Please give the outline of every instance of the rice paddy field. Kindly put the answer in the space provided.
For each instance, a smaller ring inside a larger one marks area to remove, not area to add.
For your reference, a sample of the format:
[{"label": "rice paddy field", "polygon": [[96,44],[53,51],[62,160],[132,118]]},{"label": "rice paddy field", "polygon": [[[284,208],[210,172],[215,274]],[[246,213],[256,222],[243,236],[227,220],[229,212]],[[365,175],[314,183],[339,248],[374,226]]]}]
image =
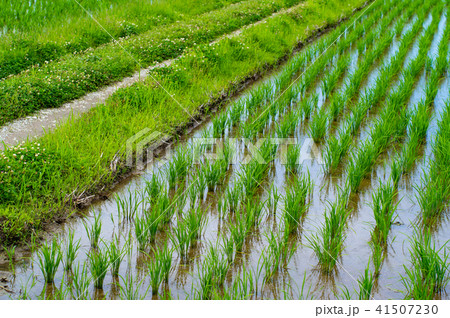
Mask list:
[{"label": "rice paddy field", "polygon": [[14,121],[35,116],[118,81],[140,69],[152,67],[147,78],[117,90],[103,102],[82,115],[62,118],[56,127],[35,138],[6,145],[0,155],[0,299],[191,299],[211,300],[234,299],[345,299],[368,300],[393,299],[436,300],[449,298],[450,101],[449,0],[422,0],[326,1],[322,0],[120,1],[33,1],[20,3],[2,0],[0,47],[0,124],[7,128]]}]

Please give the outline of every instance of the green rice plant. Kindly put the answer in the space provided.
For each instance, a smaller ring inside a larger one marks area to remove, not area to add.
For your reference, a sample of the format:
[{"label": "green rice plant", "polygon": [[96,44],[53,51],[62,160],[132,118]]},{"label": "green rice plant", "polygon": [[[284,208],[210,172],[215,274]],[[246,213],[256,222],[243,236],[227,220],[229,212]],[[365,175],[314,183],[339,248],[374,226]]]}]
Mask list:
[{"label": "green rice plant", "polygon": [[89,300],[89,289],[91,281],[86,263],[83,263],[83,265],[79,264],[73,268],[73,274],[71,277],[70,292],[73,299],[78,300]]},{"label": "green rice plant", "polygon": [[213,191],[215,186],[219,184],[223,178],[225,174],[226,170],[225,170],[221,160],[217,160],[213,163],[210,163],[209,160],[205,159],[205,161],[202,165],[200,169],[201,173],[203,176],[206,182],[209,191]]},{"label": "green rice plant", "polygon": [[225,133],[228,122],[228,114],[227,112],[223,112],[223,113],[213,118],[212,122],[213,130],[213,136],[214,138],[218,138],[222,137]]},{"label": "green rice plant", "polygon": [[9,262],[9,267],[13,274],[15,274],[15,268],[14,264],[15,256],[15,250],[16,246],[14,245],[10,246],[12,247],[6,248],[5,249]]},{"label": "green rice plant", "polygon": [[206,219],[206,214],[204,210],[200,207],[189,210],[184,220],[188,228],[190,240],[190,244],[193,246],[195,245],[197,240],[199,240],[206,225],[207,220]]},{"label": "green rice plant", "polygon": [[225,196],[230,212],[231,213],[235,212],[239,207],[240,203],[242,199],[243,186],[241,182],[236,182],[232,188],[231,187],[227,188],[225,195]]},{"label": "green rice plant", "polygon": [[194,208],[197,202],[197,201],[201,195],[200,191],[199,190],[198,184],[197,182],[193,182],[190,186],[187,192],[188,192],[188,195],[190,204],[190,208]]},{"label": "green rice plant", "polygon": [[192,158],[190,149],[184,149],[181,147],[179,147],[172,159],[168,164],[166,172],[169,183],[169,188],[173,189],[178,181],[184,180],[188,173],[189,168],[192,164]]},{"label": "green rice plant", "polygon": [[154,174],[153,174],[150,180],[151,181],[145,181],[146,185],[144,189],[144,193],[147,199],[150,203],[152,203],[157,199],[161,192],[163,192],[163,186],[160,179],[158,175]]},{"label": "green rice plant", "polygon": [[42,273],[44,277],[46,283],[54,283],[54,278],[62,259],[61,249],[56,239],[53,239],[51,244],[44,242],[38,254],[39,265]]},{"label": "green rice plant", "polygon": [[344,248],[343,242],[344,242],[346,236],[345,231],[345,224],[350,212],[346,208],[346,201],[341,198],[329,206],[328,213],[325,214],[325,220],[322,228],[317,235],[307,238],[319,261],[320,268],[323,273],[328,275],[332,273]]},{"label": "green rice plant", "polygon": [[140,289],[144,282],[144,280],[135,280],[130,272],[129,274],[124,277],[120,276],[121,280],[122,280],[122,284],[119,284],[120,293],[119,296],[121,300],[141,300],[145,299],[146,296],[150,287],[150,285],[147,289],[144,294],[140,295]]},{"label": "green rice plant", "polygon": [[331,136],[328,140],[326,147],[324,158],[326,171],[330,172],[336,169],[350,147],[352,143],[352,138],[350,134],[345,133],[342,129],[338,134],[338,138]]},{"label": "green rice plant", "polygon": [[284,197],[284,216],[285,226],[291,234],[298,226],[304,217],[308,207],[306,203],[306,200],[313,186],[309,174],[302,177],[297,177],[290,183],[286,189],[286,193]]},{"label": "green rice plant", "polygon": [[352,192],[357,192],[360,184],[367,174],[373,165],[375,161],[378,156],[378,151],[375,145],[369,141],[364,144],[351,156],[349,160],[349,164],[347,169],[348,173],[347,178],[347,182]]},{"label": "green rice plant", "polygon": [[232,238],[237,252],[241,252],[243,247],[244,242],[248,232],[248,228],[245,221],[243,213],[241,209],[240,209],[236,211],[235,215],[236,219],[234,224],[230,224],[229,227],[231,238]]},{"label": "green rice plant", "polygon": [[161,270],[161,275],[163,279],[167,284],[168,282],[170,273],[172,265],[173,249],[169,248],[167,242],[167,240],[162,246],[158,247],[152,248],[154,255],[155,260],[158,262]]},{"label": "green rice plant", "polygon": [[295,130],[295,129],[299,123],[301,115],[301,113],[297,112],[289,112],[288,114],[284,116],[282,121],[281,122],[276,124],[276,133],[279,139],[280,138],[287,138],[291,136]]},{"label": "green rice plant", "polygon": [[322,89],[324,93],[324,95],[328,97],[332,91],[333,91],[337,84],[339,79],[344,72],[347,68],[350,62],[350,57],[348,54],[339,59],[339,60],[335,68],[330,72],[325,75],[323,80],[322,81]]},{"label": "green rice plant", "polygon": [[98,214],[94,214],[94,223],[93,223],[90,228],[86,223],[83,223],[84,226],[92,248],[97,248],[98,246],[99,241],[101,233],[102,225],[100,217],[100,213],[96,213]]},{"label": "green rice plant", "polygon": [[163,276],[161,264],[157,259],[153,259],[155,260],[152,260],[147,263],[148,269],[148,275],[150,279],[150,285],[152,289],[152,293],[153,295],[157,295],[161,284],[164,278]]},{"label": "green rice plant", "polygon": [[199,265],[198,274],[199,272],[199,287],[200,299],[207,300],[212,298],[213,291],[218,288],[223,286],[230,264],[226,258],[221,254],[216,251],[215,247],[211,246],[205,259],[201,265]]},{"label": "green rice plant", "polygon": [[286,232],[282,235],[272,232],[266,233],[266,235],[268,242],[267,246],[261,255],[264,269],[265,269],[265,274],[264,279],[266,282],[269,281],[282,266],[286,266],[295,252],[297,247],[297,244],[289,244],[289,234]]},{"label": "green rice plant", "polygon": [[176,249],[178,251],[179,255],[182,259],[186,259],[188,249],[190,245],[191,239],[191,234],[189,226],[185,220],[178,219],[177,225],[174,227],[172,231],[168,233],[173,245]]},{"label": "green rice plant", "polygon": [[381,267],[385,258],[385,247],[387,246],[383,246],[375,242],[372,242],[371,244],[373,265],[374,265],[374,271],[373,275],[375,279],[376,278],[380,275]]},{"label": "green rice plant", "polygon": [[305,119],[309,119],[311,115],[311,114],[316,107],[317,106],[319,97],[317,93],[315,93],[309,98],[302,101],[300,105],[301,112],[303,116]]},{"label": "green rice plant", "polygon": [[267,205],[270,212],[274,214],[276,214],[278,203],[281,197],[281,193],[279,193],[275,183],[272,183],[269,189],[269,193],[267,201]]},{"label": "green rice plant", "polygon": [[411,267],[404,266],[406,276],[402,276],[402,280],[407,292],[406,296],[408,299],[425,300],[430,300],[434,299],[435,295],[442,293],[445,289],[445,287],[449,280],[449,273],[448,256],[445,243],[441,248],[437,248],[434,242],[432,242],[432,236],[430,230],[426,229],[424,231],[416,229],[411,242]]},{"label": "green rice plant", "polygon": [[67,240],[65,246],[65,251],[63,259],[64,269],[69,272],[72,268],[73,263],[77,255],[81,245],[80,240],[74,242],[74,232],[70,229],[67,236]]},{"label": "green rice plant", "polygon": [[265,204],[265,202],[259,200],[255,198],[256,199],[248,199],[246,204],[245,207],[245,220],[246,226],[248,231],[253,227],[257,228],[259,225],[261,221],[262,214]]},{"label": "green rice plant", "polygon": [[[31,300],[30,290],[36,285],[37,281],[36,282],[36,277],[33,275],[28,279],[26,283],[21,286],[20,289],[18,297],[15,299],[20,300]],[[30,279],[32,280],[30,286],[28,286],[29,284]]]},{"label": "green rice plant", "polygon": [[217,210],[219,218],[219,219],[223,219],[226,217],[228,209],[227,201],[225,197],[224,198],[223,196],[218,199],[217,200]]},{"label": "green rice plant", "polygon": [[392,161],[391,168],[391,179],[395,188],[397,188],[400,178],[402,174],[402,165],[400,162],[401,159],[397,158],[396,158]]},{"label": "green rice plant", "polygon": [[399,203],[398,201],[395,205],[394,201],[396,193],[395,186],[390,183],[382,184],[380,181],[380,186],[376,192],[372,194],[373,206],[372,205],[376,225],[371,234],[374,244],[378,244],[382,246],[386,246],[388,236],[391,226],[395,219],[394,214]]},{"label": "green rice plant", "polygon": [[[157,231],[160,224],[167,224],[171,222],[174,215],[176,211],[176,198],[181,195],[178,193],[174,198],[172,203],[167,192],[165,193],[161,193],[159,197],[154,205],[147,215],[147,227],[151,234],[151,241],[153,241]],[[183,195],[183,192],[180,193]]]},{"label": "green rice plant", "polygon": [[117,236],[115,236],[115,237],[110,243],[108,247],[108,251],[107,251],[110,264],[111,264],[111,273],[113,277],[118,277],[119,273],[120,265],[125,255],[125,248],[127,247],[127,243],[121,250],[119,246],[120,246],[119,240]]},{"label": "green rice plant", "polygon": [[[415,186],[416,190],[416,198],[422,212],[422,219],[425,224],[429,224],[435,222],[445,210],[447,206],[446,202],[450,196],[450,188],[444,179],[444,176],[448,176],[448,172],[445,170],[438,171],[437,165],[431,167],[430,173],[421,177],[421,185]],[[449,169],[447,167],[443,169]]]},{"label": "green rice plant", "polygon": [[301,149],[300,145],[292,145],[289,147],[287,147],[286,160],[286,172],[293,173],[297,173],[299,170],[301,166],[299,162],[300,151]]},{"label": "green rice plant", "polygon": [[310,137],[313,138],[314,142],[318,142],[322,140],[324,138],[327,128],[327,121],[328,119],[325,110],[321,110],[316,113],[316,114],[312,119],[309,126],[309,132],[308,132]]},{"label": "green rice plant", "polygon": [[233,260],[233,256],[235,251],[235,247],[234,242],[232,237],[227,237],[224,235],[222,235],[222,247],[226,257],[227,257],[228,262],[231,263]]},{"label": "green rice plant", "polygon": [[129,189],[126,196],[124,194],[123,198],[117,194],[115,197],[115,199],[117,206],[119,218],[121,218],[124,220],[129,221],[133,219],[136,213],[143,201],[140,197],[140,193],[137,191],[132,191]]},{"label": "green rice plant", "polygon": [[233,126],[236,126],[241,120],[242,115],[244,111],[244,103],[240,100],[236,102],[235,102],[231,108],[230,113],[229,111],[230,120]]},{"label": "green rice plant", "polygon": [[134,222],[134,226],[136,239],[138,243],[138,247],[141,251],[145,250],[148,245],[150,242],[150,236],[151,234],[147,227],[149,223],[149,222],[146,215],[141,216],[143,217],[135,217]]},{"label": "green rice plant", "polygon": [[342,112],[345,106],[345,99],[343,95],[339,92],[335,92],[337,93],[333,94],[332,98],[330,101],[328,108],[328,115],[327,115],[330,122],[335,121],[336,121],[338,117]]},{"label": "green rice plant", "polygon": [[372,292],[374,284],[374,276],[369,267],[370,263],[370,261],[368,265],[366,268],[363,276],[358,279],[359,290],[358,297],[359,295],[359,300],[370,300],[372,297]]},{"label": "green rice plant", "polygon": [[103,251],[101,248],[96,250],[91,250],[88,255],[90,270],[94,284],[94,287],[98,289],[103,289],[103,282],[108,270],[109,266],[110,266],[110,262],[107,251]]}]

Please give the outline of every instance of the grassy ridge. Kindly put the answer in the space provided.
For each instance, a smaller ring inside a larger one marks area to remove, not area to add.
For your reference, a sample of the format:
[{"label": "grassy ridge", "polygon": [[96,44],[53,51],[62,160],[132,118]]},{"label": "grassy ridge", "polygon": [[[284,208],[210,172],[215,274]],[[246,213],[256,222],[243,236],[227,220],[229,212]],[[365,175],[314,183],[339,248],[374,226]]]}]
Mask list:
[{"label": "grassy ridge", "polygon": [[[173,134],[176,127],[188,122],[190,118],[182,108],[151,80],[119,91],[106,102],[76,121],[70,121],[33,143],[28,143],[5,151],[0,161],[2,173],[1,189],[0,234],[4,242],[22,239],[34,228],[39,228],[44,219],[49,219],[65,209],[66,204],[81,194],[96,193],[101,185],[109,185],[116,176],[127,169],[120,163],[116,171],[110,168],[111,161],[123,147],[127,139],[144,128]],[[362,5],[364,1],[338,1],[325,7],[318,1],[305,1],[294,10],[269,19],[266,23],[250,27],[234,39],[223,39],[215,45],[198,46],[187,53],[172,66],[157,70],[153,74],[170,93],[191,113],[199,112],[198,106],[210,102],[210,96],[217,97],[224,91],[232,91],[241,80],[274,64],[293,49],[295,45],[312,34],[311,24],[318,28],[337,21],[344,15],[349,15],[355,7]]]},{"label": "grassy ridge", "polygon": [[[58,107],[65,102],[72,100],[113,82],[121,79],[137,70],[180,55],[187,49],[199,44],[209,43],[218,37],[264,18],[286,6],[286,0],[249,0],[241,3],[201,15],[196,18],[148,31],[140,35],[127,38],[76,54],[65,55],[60,61],[29,69],[20,74],[0,82],[0,98],[2,102],[0,109],[0,125],[4,125],[8,121],[28,115],[40,109]],[[290,6],[299,1],[287,1]]]},{"label": "grassy ridge", "polygon": [[80,2],[83,8],[76,2],[72,0],[62,0],[54,1],[40,0],[32,3],[17,1],[11,5],[9,0],[0,0],[0,7],[4,13],[0,18],[0,23],[3,27],[3,35],[0,39],[0,78],[19,73],[30,66],[57,59],[65,54],[83,51],[112,41],[111,37],[101,29],[98,25],[83,9],[87,10],[115,38],[122,38],[138,34],[179,21],[187,21],[198,15],[239,2],[244,0],[228,0],[220,1],[196,0],[187,2],[178,0],[151,1],[145,2],[138,0],[127,1],[123,0],[104,1],[90,0]]}]

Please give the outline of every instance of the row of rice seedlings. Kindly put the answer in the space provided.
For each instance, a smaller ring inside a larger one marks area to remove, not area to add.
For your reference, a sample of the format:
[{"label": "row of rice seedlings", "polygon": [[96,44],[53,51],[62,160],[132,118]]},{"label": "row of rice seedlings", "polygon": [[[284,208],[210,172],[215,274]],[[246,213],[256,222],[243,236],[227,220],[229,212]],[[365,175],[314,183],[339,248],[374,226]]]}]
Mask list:
[{"label": "row of rice seedlings", "polygon": [[[333,47],[324,54],[327,56],[313,62],[315,63],[302,75],[299,83],[296,86],[289,89],[283,94],[291,94],[293,98],[299,94],[304,94],[308,88],[312,85],[322,69],[327,65],[327,58],[331,58],[335,54],[336,48]],[[248,123],[241,126],[240,130],[240,134],[248,138],[254,138],[258,132],[262,131],[265,126],[265,123],[269,121],[270,117],[266,115],[267,109],[266,109],[261,113],[254,113],[253,118]],[[317,95],[311,99],[309,99],[302,103],[303,114],[305,118],[309,118],[315,104],[317,104]],[[339,59],[337,68],[335,69],[334,76],[340,76],[348,63],[348,56],[346,55]],[[359,37],[363,31],[360,31],[361,33],[351,33],[350,36],[340,43],[340,49],[350,47],[351,43]],[[289,129],[289,126],[284,126],[278,125],[278,130],[281,135],[286,135],[285,131]],[[291,102],[278,102],[279,105],[289,105]],[[368,27],[370,23],[365,26]],[[276,109],[277,107],[272,108]]]},{"label": "row of rice seedlings", "polygon": [[[394,10],[390,10],[388,14],[383,19],[378,28],[371,28],[372,31],[365,37],[364,41],[357,43],[358,51],[363,54],[364,58],[360,60],[356,69],[349,77],[343,90],[335,93],[331,96],[327,114],[328,120],[328,126],[331,127],[331,123],[337,120],[344,109],[346,104],[358,93],[360,85],[371,69],[374,62],[382,56],[382,54],[391,43],[391,33],[385,31],[395,18],[397,18],[406,6],[408,6],[405,14],[398,19],[396,26],[393,31],[393,35],[399,34],[404,25],[413,15],[417,7],[423,3],[420,1],[415,1],[412,3],[408,2],[404,2],[397,4]],[[378,41],[376,47],[370,46],[376,37],[377,39],[381,33],[384,36]]]},{"label": "row of rice seedlings", "polygon": [[346,224],[350,211],[346,208],[347,200],[344,194],[340,192],[338,199],[328,207],[328,213],[325,213],[325,220],[318,234],[315,234],[307,238],[318,259],[319,263],[319,267],[322,273],[330,276],[334,271],[336,265],[344,248],[344,241],[346,236],[345,232]]},{"label": "row of rice seedlings", "polygon": [[361,182],[370,170],[381,152],[385,150],[391,138],[401,137],[405,134],[408,121],[408,114],[404,105],[412,92],[415,82],[415,78],[423,67],[426,54],[429,46],[431,44],[432,36],[436,30],[439,22],[437,18],[440,11],[439,7],[433,10],[433,21],[419,40],[419,52],[416,58],[410,62],[403,72],[403,77],[396,89],[391,92],[379,119],[372,128],[369,139],[351,157],[349,163],[347,180],[352,192],[356,192]]},{"label": "row of rice seedlings", "polygon": [[367,92],[364,96],[360,98],[359,102],[352,107],[351,112],[344,120],[345,124],[340,130],[338,134],[339,138],[331,138],[326,147],[324,158],[326,164],[325,167],[326,171],[330,171],[338,166],[347,153],[350,147],[349,142],[357,131],[363,119],[366,115],[368,110],[378,104],[386,93],[390,82],[401,68],[403,59],[406,57],[407,52],[423,22],[424,18],[422,15],[414,24],[411,30],[404,35],[401,40],[398,52],[388,62],[383,65],[375,82],[375,86]]},{"label": "row of rice seedlings", "polygon": [[[350,74],[347,82],[341,92],[337,92],[330,96],[329,109],[321,109],[312,119],[309,131],[309,135],[313,138],[315,142],[320,142],[326,134],[328,124],[329,127],[333,121],[337,120],[338,116],[342,113],[346,103],[352,99],[356,95],[363,80],[366,77],[375,61],[381,57],[386,48],[390,45],[395,33],[385,32],[385,29],[403,9],[406,3],[396,7],[382,22],[379,28],[373,28],[362,41],[356,43],[360,52],[365,48],[364,59],[358,61],[358,65],[354,72]],[[323,85],[323,91],[328,95],[334,88],[337,83],[338,77],[333,75],[333,85]],[[376,46],[372,48],[371,44],[379,33],[384,33],[384,36],[378,41]],[[413,15],[413,10],[408,10],[402,21],[405,21]],[[335,72],[343,71],[339,64]],[[342,63],[347,62],[343,58]],[[419,4],[416,1],[416,6]]]},{"label": "row of rice seedlings", "polygon": [[399,202],[395,203],[396,189],[395,185],[391,183],[383,184],[380,181],[380,185],[377,191],[372,194],[372,201],[373,199],[372,207],[376,225],[371,234],[372,240],[374,245],[386,247],[388,236],[391,226],[395,220],[394,215],[397,208]]},{"label": "row of rice seedlings", "polygon": [[417,157],[419,147],[426,141],[426,134],[430,121],[430,113],[432,103],[437,93],[438,84],[439,80],[444,73],[447,62],[448,45],[444,39],[448,39],[450,31],[450,24],[447,19],[447,24],[443,34],[442,41],[440,41],[438,49],[438,55],[434,61],[430,64],[433,64],[432,69],[427,78],[425,93],[425,99],[421,101],[413,112],[408,130],[409,140],[402,149],[401,153],[396,160],[401,168],[401,174],[405,174],[410,171]]},{"label": "row of rice seedlings", "polygon": [[443,292],[450,278],[449,273],[448,256],[445,243],[442,247],[438,248],[432,240],[431,230],[425,229],[424,231],[416,229],[414,237],[412,238],[411,257],[411,264],[410,268],[404,265],[406,275],[402,277],[402,281],[407,291],[406,298],[412,299],[431,300]]},{"label": "row of rice seedlings", "polygon": [[308,173],[307,175],[295,177],[286,188],[286,192],[284,198],[284,212],[283,216],[285,228],[288,234],[292,233],[296,230],[306,214],[308,207],[306,200],[311,191],[313,187],[313,184]]},{"label": "row of rice seedlings", "polygon": [[422,212],[422,218],[424,223],[429,224],[436,222],[446,208],[450,195],[450,187],[448,183],[448,179],[450,175],[450,156],[448,150],[450,146],[450,101],[447,101],[445,110],[438,124],[438,133],[432,146],[433,152],[434,160],[429,162],[429,170],[422,178],[421,185],[416,187],[416,197]]}]

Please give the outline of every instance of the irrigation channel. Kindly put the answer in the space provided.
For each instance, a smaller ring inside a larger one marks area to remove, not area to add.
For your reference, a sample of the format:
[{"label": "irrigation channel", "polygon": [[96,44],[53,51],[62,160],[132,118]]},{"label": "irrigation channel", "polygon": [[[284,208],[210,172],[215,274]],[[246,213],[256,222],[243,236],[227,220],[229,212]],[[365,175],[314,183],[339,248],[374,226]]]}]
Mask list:
[{"label": "irrigation channel", "polygon": [[[349,299],[449,298],[447,244],[450,227],[445,206],[437,215],[424,213],[423,198],[433,163],[440,150],[434,145],[438,135],[443,140],[449,136],[445,126],[450,117],[448,50],[449,38],[448,1],[384,1],[378,8],[365,14],[358,23],[348,23],[314,41],[267,78],[256,83],[228,105],[161,153],[137,175],[123,182],[109,198],[86,209],[55,230],[55,235],[43,244],[32,243],[30,253],[0,263],[0,268],[9,282],[2,288],[11,291],[0,298],[131,299]],[[424,279],[417,270],[417,254],[426,250],[434,261],[433,276]]]}]

